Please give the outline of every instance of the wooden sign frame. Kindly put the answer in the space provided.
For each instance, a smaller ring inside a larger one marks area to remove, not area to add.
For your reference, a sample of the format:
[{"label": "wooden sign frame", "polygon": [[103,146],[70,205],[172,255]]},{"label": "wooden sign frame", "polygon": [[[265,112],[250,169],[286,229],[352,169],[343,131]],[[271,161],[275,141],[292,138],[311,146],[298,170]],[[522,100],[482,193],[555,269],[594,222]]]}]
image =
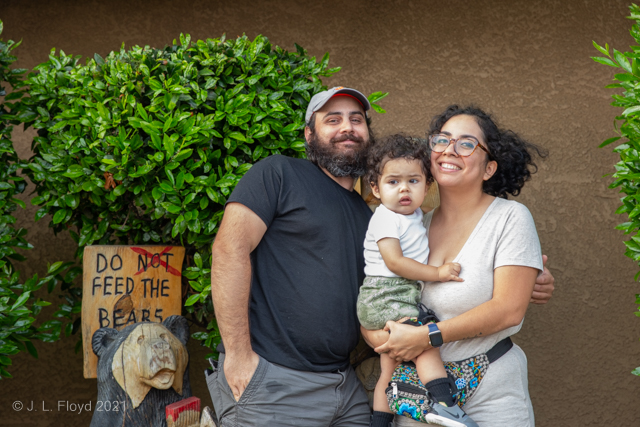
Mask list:
[{"label": "wooden sign frame", "polygon": [[184,246],[152,246],[97,245],[85,247],[83,259],[83,283],[82,322],[84,365],[84,378],[97,378],[97,357],[93,352],[91,343],[94,332],[101,327],[109,327],[119,330],[130,324],[146,321],[161,322],[171,315],[180,315],[182,310],[182,294],[181,273],[185,252]]}]

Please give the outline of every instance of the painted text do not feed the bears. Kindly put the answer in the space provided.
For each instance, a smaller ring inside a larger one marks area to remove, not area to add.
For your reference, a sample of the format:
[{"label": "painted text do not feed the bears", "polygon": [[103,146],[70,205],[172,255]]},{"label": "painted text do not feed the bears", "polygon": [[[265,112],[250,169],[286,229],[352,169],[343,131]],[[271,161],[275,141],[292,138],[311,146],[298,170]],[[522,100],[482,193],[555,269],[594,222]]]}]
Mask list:
[{"label": "painted text do not feed the bears", "polygon": [[88,246],[84,249],[82,318],[84,361],[84,378],[96,378],[97,357],[92,352],[91,339],[96,330],[103,327],[108,327],[120,330],[130,324],[146,321],[161,322],[169,316],[181,313],[182,306],[181,283],[181,270],[185,252],[184,247],[174,246],[129,246],[107,245],[103,246]]}]

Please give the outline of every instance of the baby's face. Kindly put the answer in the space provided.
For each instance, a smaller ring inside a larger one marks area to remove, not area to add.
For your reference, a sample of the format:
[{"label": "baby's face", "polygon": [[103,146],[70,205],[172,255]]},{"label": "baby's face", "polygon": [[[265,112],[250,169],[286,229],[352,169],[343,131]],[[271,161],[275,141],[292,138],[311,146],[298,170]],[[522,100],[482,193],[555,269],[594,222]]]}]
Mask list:
[{"label": "baby's face", "polygon": [[425,174],[422,169],[420,161],[415,159],[411,160],[403,158],[398,158],[387,161],[377,184],[372,186],[372,191],[375,196],[380,199],[384,206],[394,212],[405,215],[409,215],[422,205],[428,189],[428,187]]}]

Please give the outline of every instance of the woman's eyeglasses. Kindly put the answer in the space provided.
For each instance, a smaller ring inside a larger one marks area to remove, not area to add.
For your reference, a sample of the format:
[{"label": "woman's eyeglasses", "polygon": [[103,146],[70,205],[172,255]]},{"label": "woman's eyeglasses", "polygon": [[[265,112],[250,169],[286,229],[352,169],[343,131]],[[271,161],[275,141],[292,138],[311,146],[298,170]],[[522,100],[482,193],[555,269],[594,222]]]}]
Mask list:
[{"label": "woman's eyeglasses", "polygon": [[451,138],[445,134],[435,134],[429,136],[429,144],[432,151],[439,153],[444,152],[451,143],[454,143],[454,150],[456,154],[462,157],[466,157],[473,154],[478,146],[490,156],[488,149],[483,146],[476,138],[470,137],[464,137],[457,139]]}]

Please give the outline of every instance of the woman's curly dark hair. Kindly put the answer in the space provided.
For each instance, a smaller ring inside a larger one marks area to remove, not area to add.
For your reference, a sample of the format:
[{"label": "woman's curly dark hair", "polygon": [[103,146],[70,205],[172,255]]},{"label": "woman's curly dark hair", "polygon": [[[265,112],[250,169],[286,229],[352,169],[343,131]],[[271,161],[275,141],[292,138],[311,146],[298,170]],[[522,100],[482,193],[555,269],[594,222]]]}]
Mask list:
[{"label": "woman's curly dark hair", "polygon": [[446,122],[456,115],[468,115],[474,117],[482,131],[490,153],[489,160],[497,161],[497,170],[491,178],[483,183],[483,191],[490,195],[507,199],[508,194],[515,196],[519,194],[525,182],[531,179],[531,174],[537,172],[537,165],[533,162],[532,153],[544,159],[548,154],[546,150],[526,141],[511,130],[505,130],[498,128],[492,117],[480,109],[473,106],[461,107],[457,105],[451,105],[441,114],[434,117],[430,126],[429,135],[439,133]]},{"label": "woman's curly dark hair", "polygon": [[370,149],[367,156],[367,172],[364,179],[372,185],[378,185],[378,181],[383,172],[385,164],[390,160],[398,158],[403,158],[409,160],[415,159],[420,161],[422,169],[429,184],[433,179],[430,170],[429,150],[426,141],[416,138],[406,136],[402,134],[394,134],[377,141]]}]

